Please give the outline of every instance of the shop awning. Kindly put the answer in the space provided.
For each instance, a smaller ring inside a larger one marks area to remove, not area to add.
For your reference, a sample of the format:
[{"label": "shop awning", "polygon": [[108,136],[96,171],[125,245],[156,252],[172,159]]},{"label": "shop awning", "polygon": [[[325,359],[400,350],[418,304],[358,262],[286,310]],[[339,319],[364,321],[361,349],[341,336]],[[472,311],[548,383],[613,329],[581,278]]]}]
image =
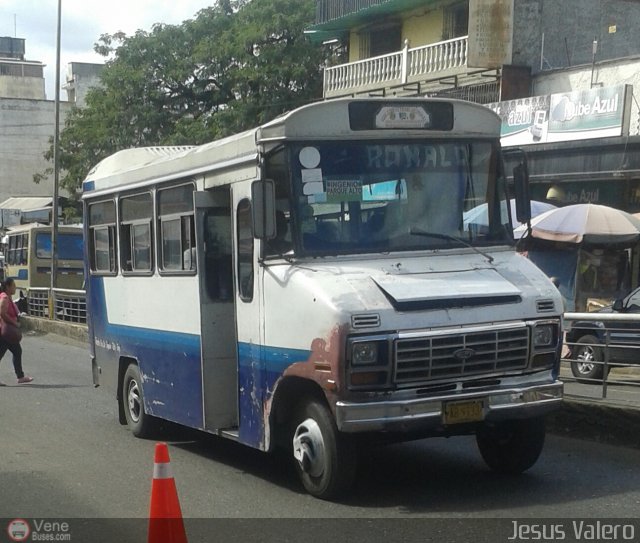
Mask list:
[{"label": "shop awning", "polygon": [[12,197],[0,203],[0,209],[15,210],[23,211],[24,212],[40,210],[52,207],[53,197]]}]

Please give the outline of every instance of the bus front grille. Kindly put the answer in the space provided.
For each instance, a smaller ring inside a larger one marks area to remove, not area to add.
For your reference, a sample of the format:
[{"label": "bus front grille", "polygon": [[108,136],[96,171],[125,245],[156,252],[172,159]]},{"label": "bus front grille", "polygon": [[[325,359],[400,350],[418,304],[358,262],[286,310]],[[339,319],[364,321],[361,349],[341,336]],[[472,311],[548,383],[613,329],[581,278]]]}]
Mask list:
[{"label": "bus front grille", "polygon": [[437,335],[414,338],[400,338],[395,341],[394,350],[395,384],[409,384],[432,380],[463,377],[482,374],[491,374],[523,369],[527,366],[529,355],[529,333],[526,327],[477,331],[447,335]]}]

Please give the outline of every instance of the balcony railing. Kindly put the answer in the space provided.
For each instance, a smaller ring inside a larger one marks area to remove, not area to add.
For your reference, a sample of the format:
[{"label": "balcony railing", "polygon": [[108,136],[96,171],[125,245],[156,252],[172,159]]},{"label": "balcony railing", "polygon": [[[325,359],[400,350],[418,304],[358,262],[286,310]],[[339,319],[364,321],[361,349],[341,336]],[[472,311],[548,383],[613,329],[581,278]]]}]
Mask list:
[{"label": "balcony railing", "polygon": [[316,22],[321,24],[341,18],[367,9],[376,6],[383,4],[389,3],[393,0],[317,0],[316,5]]},{"label": "balcony railing", "polygon": [[368,92],[373,92],[382,88],[398,87],[432,79],[439,79],[462,74],[467,71],[468,36],[466,36],[409,49],[407,41],[401,51],[359,61],[326,68],[324,74],[324,98]]}]

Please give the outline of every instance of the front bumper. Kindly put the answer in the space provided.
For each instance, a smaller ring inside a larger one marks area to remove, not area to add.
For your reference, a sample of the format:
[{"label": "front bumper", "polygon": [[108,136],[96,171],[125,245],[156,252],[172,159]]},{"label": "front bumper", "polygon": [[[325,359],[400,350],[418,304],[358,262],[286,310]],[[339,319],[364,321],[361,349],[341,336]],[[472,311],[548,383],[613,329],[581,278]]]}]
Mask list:
[{"label": "front bumper", "polygon": [[521,387],[512,387],[487,391],[452,394],[441,396],[401,400],[392,400],[372,402],[351,402],[337,401],[336,406],[336,418],[337,426],[340,431],[352,433],[384,430],[389,431],[408,431],[416,429],[426,430],[444,427],[444,405],[448,402],[483,400],[483,421],[492,421],[523,418],[541,415],[557,409],[562,402],[563,390],[563,383],[557,380],[552,383]]}]

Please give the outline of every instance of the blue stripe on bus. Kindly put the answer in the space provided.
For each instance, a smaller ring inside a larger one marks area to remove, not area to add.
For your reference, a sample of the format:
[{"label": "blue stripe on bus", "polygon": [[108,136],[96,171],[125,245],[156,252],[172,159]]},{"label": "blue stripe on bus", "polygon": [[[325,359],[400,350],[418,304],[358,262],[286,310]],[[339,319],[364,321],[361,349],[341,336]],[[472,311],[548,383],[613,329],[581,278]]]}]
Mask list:
[{"label": "blue stripe on bus", "polygon": [[134,357],[139,363],[145,400],[145,409],[149,414],[200,429],[204,429],[200,337],[194,334],[160,331],[143,328],[107,323],[103,278],[92,276],[89,282],[88,311],[91,316],[93,336],[97,360],[107,381],[114,384],[117,377],[120,356]]},{"label": "blue stripe on bus", "polygon": [[[120,356],[130,356],[138,359],[142,373],[145,407],[150,414],[199,429],[204,429],[200,337],[196,334],[186,334],[106,323],[106,309],[102,277],[91,276],[88,301],[99,364],[105,373],[107,365],[111,366],[110,372],[115,379]],[[288,367],[295,363],[308,361],[310,350],[257,345],[240,341],[237,346],[238,357],[239,439],[242,443],[258,448],[264,448],[264,406],[274,388],[277,381]]]},{"label": "blue stripe on bus", "polygon": [[95,190],[95,181],[84,181],[82,186],[83,190],[83,192],[87,192]]},{"label": "blue stripe on bus", "polygon": [[239,440],[243,443],[258,448],[264,448],[264,406],[274,388],[277,381],[288,367],[294,363],[306,361],[312,351],[268,346],[262,346],[239,342],[238,347],[238,362],[239,410],[240,417]]},{"label": "blue stripe on bus", "polygon": [[18,269],[18,274],[11,277],[15,280],[28,280],[29,277],[28,268]]}]

